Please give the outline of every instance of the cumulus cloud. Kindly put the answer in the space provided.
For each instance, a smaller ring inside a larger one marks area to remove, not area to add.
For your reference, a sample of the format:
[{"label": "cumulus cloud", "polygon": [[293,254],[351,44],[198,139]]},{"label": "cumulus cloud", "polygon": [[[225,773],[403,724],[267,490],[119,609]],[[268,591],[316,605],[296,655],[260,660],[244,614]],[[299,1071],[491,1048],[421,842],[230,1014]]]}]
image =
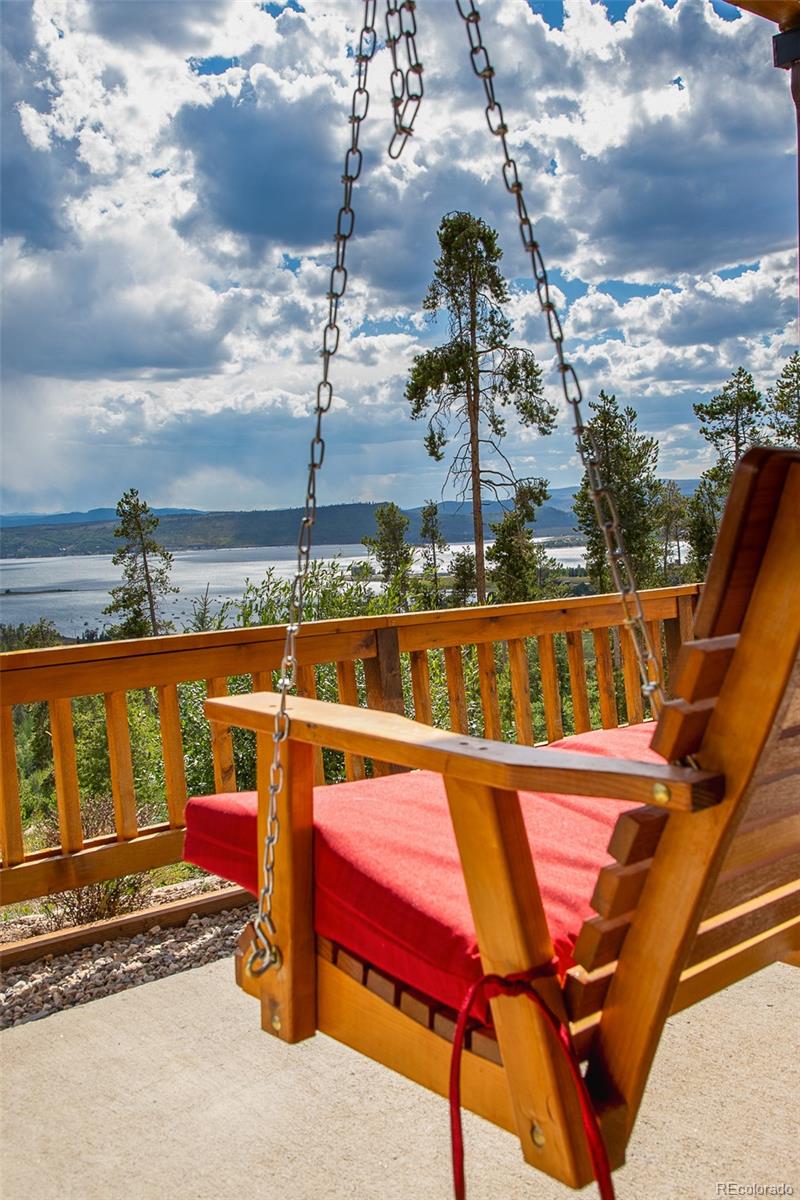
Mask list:
[{"label": "cumulus cloud", "polygon": [[[344,0],[285,7],[221,0],[191,5],[159,0],[35,0],[4,11],[3,98],[6,506],[27,508],[110,503],[131,474],[153,502],[213,507],[292,503],[302,489],[336,214],[340,199],[359,10]],[[604,387],[640,409],[642,426],[660,437],[663,470],[695,475],[702,459],[690,405],[713,392],[740,362],[766,387],[794,345],[793,121],[784,74],[769,68],[769,26],[751,17],[723,21],[708,0],[635,0],[618,20],[597,0],[566,0],[562,28],[553,28],[524,0],[485,0],[483,25],[531,215],[555,282],[573,357],[589,397]],[[559,398],[552,353],[526,272],[511,199],[501,185],[499,147],[486,131],[481,84],[470,69],[464,28],[449,5],[435,4],[417,10],[425,92],[416,135],[397,164],[384,158],[391,135],[390,54],[381,45],[370,68],[370,112],[362,130],[364,177],[354,190],[355,235],[348,251],[349,289],[339,311],[343,342],[333,370],[335,393],[324,500],[397,496],[410,503],[438,493],[444,473],[423,452],[420,427],[408,420],[402,390],[411,359],[441,336],[420,311],[437,248],[435,231],[443,213],[458,207],[478,213],[500,231],[515,337],[541,357],[551,398]],[[519,470],[570,483],[579,473],[565,426],[550,439],[534,438],[511,423],[507,446]]]}]

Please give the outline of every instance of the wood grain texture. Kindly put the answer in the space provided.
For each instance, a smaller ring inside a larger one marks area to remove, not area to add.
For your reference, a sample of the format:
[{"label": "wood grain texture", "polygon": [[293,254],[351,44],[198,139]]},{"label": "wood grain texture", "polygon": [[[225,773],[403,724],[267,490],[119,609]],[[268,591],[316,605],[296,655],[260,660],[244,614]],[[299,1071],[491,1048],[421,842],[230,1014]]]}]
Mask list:
[{"label": "wood grain texture", "polygon": [[460,646],[449,646],[444,649],[445,664],[450,711],[451,728],[454,733],[467,733],[469,728],[464,675],[462,650]]},{"label": "wood grain texture", "polygon": [[430,671],[427,651],[412,651],[409,656],[412,684],[412,691],[414,707],[414,718],[421,723],[431,725],[433,720],[431,701]]},{"label": "wood grain texture", "polygon": [[591,727],[586,679],[586,669],[582,633],[578,631],[569,631],[566,635],[568,665],[573,711],[574,733],[587,732]]},{"label": "wood grain texture", "polygon": [[115,825],[119,839],[128,839],[137,837],[138,829],[127,700],[125,692],[112,692],[104,695],[111,780],[115,814]]},{"label": "wood grain texture", "polygon": [[484,737],[499,741],[502,737],[502,733],[497,686],[497,676],[493,643],[480,643],[476,648],[481,699],[484,722]]},{"label": "wood grain texture", "polygon": [[595,663],[602,728],[616,728],[619,723],[609,633],[608,629],[597,629],[592,632],[595,657]]},{"label": "wood grain texture", "polygon": [[522,639],[512,639],[507,642],[517,745],[534,745],[535,739],[532,719],[529,663],[526,642]]},{"label": "wood grain texture", "polygon": [[556,741],[563,737],[563,728],[561,702],[553,636],[539,636],[537,640],[543,705],[544,705],[547,738],[548,742]]},{"label": "wood grain texture", "polygon": [[623,680],[626,705],[627,719],[629,724],[639,724],[644,718],[644,709],[641,678],[635,650],[633,635],[627,627],[623,625],[619,629],[622,658]]},{"label": "wood grain texture", "polygon": [[49,702],[49,710],[56,794],[61,843],[62,848],[66,853],[80,850],[83,845],[83,834],[80,810],[80,801],[74,733],[71,701],[67,699],[57,699]]},{"label": "wood grain texture", "polygon": [[181,828],[185,823],[185,808],[187,797],[183,745],[177,689],[176,685],[165,685],[158,688],[158,705],[166,795],[170,823],[173,828]]},{"label": "wood grain texture", "polygon": [[[336,663],[337,684],[338,694],[340,703],[357,707],[359,702],[356,676],[354,663],[347,661]],[[365,778],[364,760],[362,756],[345,751],[344,755],[345,773],[347,780],[351,781]]]},{"label": "wood grain texture", "polygon": [[[218,793],[236,792],[236,776],[232,737],[230,727],[220,723],[213,723],[211,729],[211,742],[215,787]],[[206,681],[207,694],[209,698],[221,698],[228,696],[228,682],[226,677],[214,677]]]},{"label": "wood grain texture", "polygon": [[[446,777],[448,801],[477,936],[484,971],[504,975],[535,969],[551,962],[553,951],[517,794]],[[508,1080],[517,1131],[525,1159],[572,1186],[580,1186],[593,1177],[581,1126],[578,1099],[569,1072],[554,1036],[534,1005],[501,996],[491,1002],[493,1021]],[[539,981],[536,989],[556,1016],[565,1018],[560,988],[552,975]],[[544,1145],[536,1146],[530,1133],[535,1124],[544,1132]]]},{"label": "wood grain texture", "polygon": [[[313,699],[317,698],[317,683],[315,666],[311,664],[298,665],[296,676],[296,689],[298,695]],[[313,755],[314,785],[320,786],[325,784],[325,776],[322,752],[321,748],[315,748]]]},{"label": "wood grain texture", "polygon": [[4,705],[0,710],[0,849],[4,866],[11,866],[23,860],[25,855],[21,817],[18,776],[12,708]]}]

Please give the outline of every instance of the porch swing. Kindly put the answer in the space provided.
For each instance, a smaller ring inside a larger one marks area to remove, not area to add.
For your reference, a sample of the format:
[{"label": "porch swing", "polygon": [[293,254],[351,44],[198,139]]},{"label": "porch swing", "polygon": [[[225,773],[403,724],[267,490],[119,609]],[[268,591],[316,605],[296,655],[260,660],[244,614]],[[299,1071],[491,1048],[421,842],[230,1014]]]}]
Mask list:
[{"label": "porch swing", "polygon": [[[360,125],[368,110],[367,70],[376,45],[375,0],[365,0],[344,172],[306,499],[278,692],[208,699],[205,710],[217,734],[236,726],[257,732],[258,792],[195,797],[187,805],[185,858],[246,886],[259,896],[259,917],[242,932],[235,964],[238,985],[260,1001],[262,1028],[286,1042],[302,1041],[318,1029],[443,1095],[451,1094],[456,1195],[464,1196],[459,1104],[518,1134],[525,1160],[574,1188],[597,1178],[604,1198],[614,1195],[609,1172],[621,1165],[666,1017],[771,963],[800,955],[800,451],[756,448],[737,467],[702,596],[665,696],[659,650],[636,589],[615,509],[582,417],[579,382],[564,356],[561,328],[513,159],[474,0],[455,0],[468,34],[471,63],[485,90],[487,122],[504,150],[503,180],[516,203],[521,236],[533,270],[619,597],[620,619],[633,646],[654,721],[576,734],[542,749],[433,728],[425,698],[427,659],[412,656],[418,720],[402,716],[401,642],[386,636],[363,648],[365,667],[388,686],[374,689],[378,709],[358,707],[354,686],[340,686],[340,705],[290,693],[305,662],[300,618],[316,507],[316,480],[325,452],[321,423],[333,399],[328,366],[339,344],[338,305],[347,285],[346,248],[354,226],[351,192],[361,170]],[[412,0],[387,0],[387,45],[391,51],[395,158],[410,135],[423,92]],[[323,746],[375,764],[375,777],[315,788],[315,756]],[[777,20],[800,25],[800,4],[742,4]],[[473,635],[480,652],[491,646],[492,609],[475,609]]]}]

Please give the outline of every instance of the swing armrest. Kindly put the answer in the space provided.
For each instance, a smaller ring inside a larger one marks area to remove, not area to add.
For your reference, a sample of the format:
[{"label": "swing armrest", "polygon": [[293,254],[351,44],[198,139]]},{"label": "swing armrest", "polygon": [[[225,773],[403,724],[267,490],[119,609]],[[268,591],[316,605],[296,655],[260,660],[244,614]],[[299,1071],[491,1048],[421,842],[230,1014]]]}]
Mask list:
[{"label": "swing armrest", "polygon": [[[542,791],[618,799],[663,806],[672,810],[690,811],[718,803],[724,795],[724,776],[679,765],[639,763],[563,750],[514,745],[441,730],[392,713],[298,697],[287,698],[291,740],[359,754],[413,769],[427,769],[451,777],[506,790]],[[275,693],[259,693],[206,700],[205,712],[211,722],[272,734],[280,697]]]}]

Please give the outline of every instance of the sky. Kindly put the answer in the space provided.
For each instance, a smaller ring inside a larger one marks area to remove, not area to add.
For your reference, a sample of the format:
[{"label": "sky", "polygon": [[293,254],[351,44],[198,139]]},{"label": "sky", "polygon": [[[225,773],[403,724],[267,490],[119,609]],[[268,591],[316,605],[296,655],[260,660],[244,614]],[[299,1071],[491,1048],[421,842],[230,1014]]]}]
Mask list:
[{"label": "sky", "polygon": [[[288,4],[227,0],[5,0],[2,6],[2,232],[4,292],[1,511],[65,511],[112,504],[132,486],[153,505],[223,510],[300,506],[303,495],[350,106],[362,0],[291,0]],[[659,439],[661,475],[694,478],[711,462],[692,413],[692,402],[712,396],[739,364],[768,388],[797,344],[795,132],[788,73],[771,67],[771,23],[713,0],[483,0],[481,21],[528,206],[565,325],[567,353],[590,400],[603,388],[638,410],[640,428]],[[502,179],[499,147],[486,128],[480,82],[470,68],[464,28],[451,0],[419,0],[417,41],[426,87],[415,134],[397,163],[385,155],[391,132],[390,53],[381,40],[369,73],[370,109],[361,131],[365,166],[356,188],[340,348],[331,367],[335,401],[326,421],[327,452],[318,487],[319,503],[392,499],[407,507],[441,495],[447,469],[426,456],[422,423],[411,421],[403,390],[413,358],[443,338],[421,308],[437,251],[436,228],[447,211],[470,210],[499,230],[515,344],[534,350],[544,369],[546,395],[560,407],[558,432],[544,438],[511,422],[504,447],[519,475],[539,475],[562,487],[580,479],[552,355]]]}]

